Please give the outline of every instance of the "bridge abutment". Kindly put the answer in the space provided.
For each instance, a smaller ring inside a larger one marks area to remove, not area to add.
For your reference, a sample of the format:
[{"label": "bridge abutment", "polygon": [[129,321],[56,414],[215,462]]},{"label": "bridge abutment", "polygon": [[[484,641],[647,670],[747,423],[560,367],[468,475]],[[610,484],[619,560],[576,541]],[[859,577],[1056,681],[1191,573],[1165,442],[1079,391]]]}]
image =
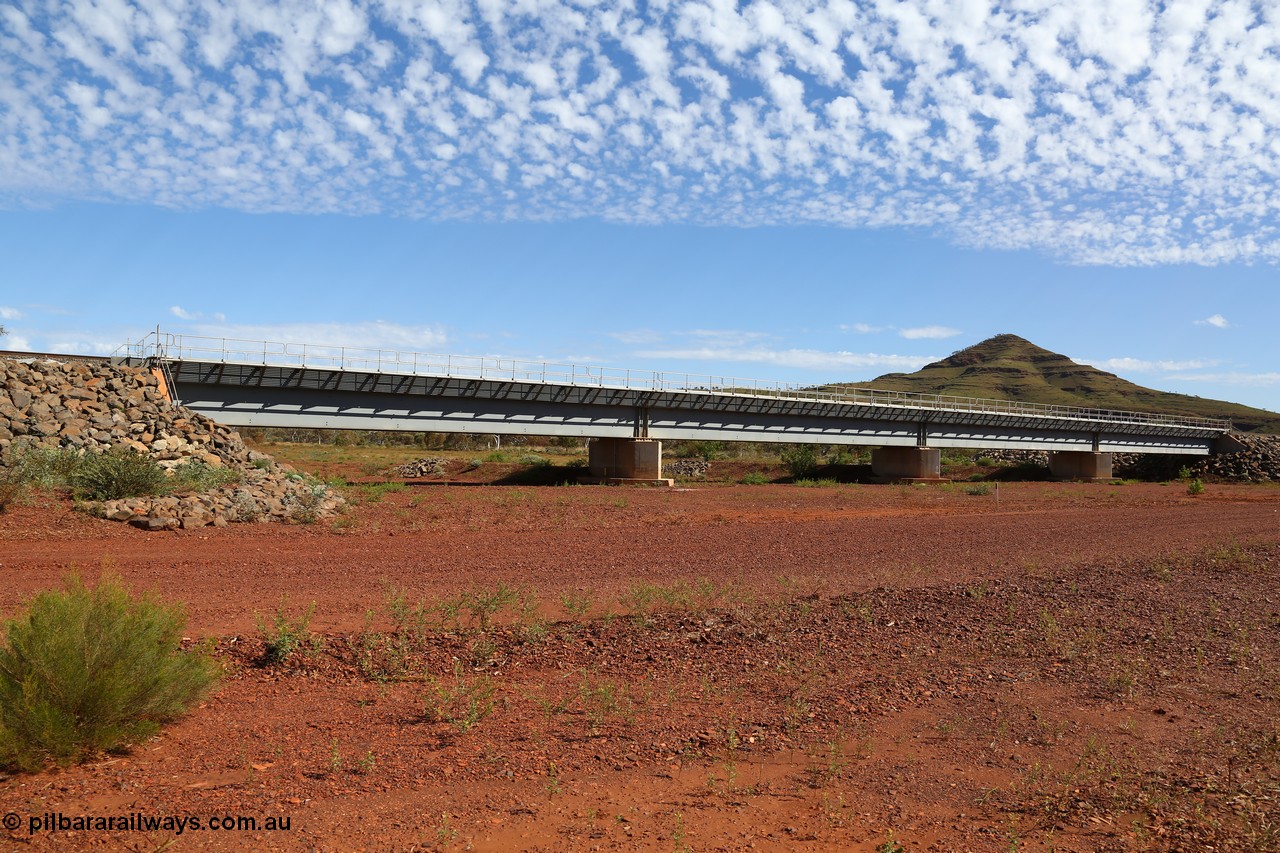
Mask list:
[{"label": "bridge abutment", "polygon": [[661,442],[657,440],[629,438],[597,438],[590,441],[588,448],[588,464],[592,479],[607,481],[618,480],[627,481],[662,481],[661,464]]},{"label": "bridge abutment", "polygon": [[891,446],[878,448],[872,451],[872,472],[875,477],[886,480],[941,480],[940,450],[936,448]]},{"label": "bridge abutment", "polygon": [[1056,480],[1093,481],[1108,481],[1113,479],[1113,454],[1109,452],[1083,451],[1057,451],[1049,453],[1049,464],[1051,477]]}]

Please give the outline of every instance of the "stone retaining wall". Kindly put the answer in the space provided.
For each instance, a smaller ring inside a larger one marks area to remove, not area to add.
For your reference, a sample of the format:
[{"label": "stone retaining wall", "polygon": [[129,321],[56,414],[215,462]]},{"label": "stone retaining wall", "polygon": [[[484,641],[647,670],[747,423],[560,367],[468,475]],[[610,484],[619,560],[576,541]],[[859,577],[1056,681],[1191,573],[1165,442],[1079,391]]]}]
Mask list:
[{"label": "stone retaining wall", "polygon": [[97,509],[105,517],[152,529],[197,527],[249,521],[311,521],[333,515],[343,501],[332,490],[268,456],[249,449],[234,430],[171,403],[161,391],[159,381],[149,370],[98,363],[29,359],[0,359],[0,464],[9,464],[26,448],[67,449],[82,453],[97,453],[124,447],[149,457],[167,471],[195,459],[212,467],[235,471],[240,482],[201,494],[130,498],[103,502]]}]

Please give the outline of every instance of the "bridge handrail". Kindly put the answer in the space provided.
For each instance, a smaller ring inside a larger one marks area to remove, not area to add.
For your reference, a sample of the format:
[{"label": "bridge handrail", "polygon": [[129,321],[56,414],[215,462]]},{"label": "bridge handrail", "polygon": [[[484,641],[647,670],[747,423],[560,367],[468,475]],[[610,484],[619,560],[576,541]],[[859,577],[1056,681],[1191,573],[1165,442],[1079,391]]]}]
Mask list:
[{"label": "bridge handrail", "polygon": [[1042,404],[869,388],[849,388],[832,392],[810,385],[722,376],[691,374],[479,356],[435,354],[389,349],[247,340],[155,332],[120,347],[114,355],[140,359],[158,357],[169,360],[190,360],[286,367],[336,369],[494,381],[511,381],[634,390],[709,394],[800,401],[912,408],[1208,429],[1226,431],[1232,427],[1228,420]]}]

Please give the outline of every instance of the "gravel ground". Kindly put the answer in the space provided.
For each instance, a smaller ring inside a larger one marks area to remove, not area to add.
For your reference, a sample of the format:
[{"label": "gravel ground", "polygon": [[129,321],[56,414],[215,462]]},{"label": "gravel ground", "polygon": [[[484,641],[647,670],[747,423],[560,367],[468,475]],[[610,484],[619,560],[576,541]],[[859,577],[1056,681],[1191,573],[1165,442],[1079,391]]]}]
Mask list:
[{"label": "gravel ground", "polygon": [[[178,850],[875,850],[894,842],[909,850],[1276,849],[1280,743],[1280,487],[1215,485],[1194,498],[1182,486],[1009,483],[985,495],[967,486],[710,486],[687,489],[404,485],[350,487],[348,513],[326,525],[234,525],[225,529],[147,533],[87,517],[54,498],[0,516],[0,607],[6,614],[75,567],[90,577],[107,567],[133,586],[187,602],[191,638],[212,637],[228,675],[212,698],[150,742],[80,767],[0,779],[0,810],[21,817],[12,848]],[[28,832],[28,819],[52,813],[287,816],[282,831]],[[256,615],[299,614],[313,601],[317,650],[265,667]]]}]

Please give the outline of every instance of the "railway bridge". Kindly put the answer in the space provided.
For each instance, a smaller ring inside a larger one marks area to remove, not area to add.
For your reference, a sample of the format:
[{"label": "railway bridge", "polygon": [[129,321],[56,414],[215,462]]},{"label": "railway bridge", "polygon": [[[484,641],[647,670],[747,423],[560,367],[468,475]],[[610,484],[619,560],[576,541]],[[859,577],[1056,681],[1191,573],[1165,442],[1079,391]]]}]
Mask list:
[{"label": "railway bridge", "polygon": [[1204,455],[1228,449],[1230,422],[1213,419],[1033,404],[869,389],[832,389],[739,378],[530,361],[482,356],[437,355],[402,351],[188,336],[157,331],[117,352],[120,362],[150,365],[164,376],[171,394],[186,407],[227,425],[242,427],[295,427],[588,437],[591,475],[613,481],[661,479],[661,441],[682,439],[871,445],[874,474],[889,480],[940,478],[940,450],[948,448],[1048,450],[1053,476],[1065,479],[1110,479],[1114,452]]}]

